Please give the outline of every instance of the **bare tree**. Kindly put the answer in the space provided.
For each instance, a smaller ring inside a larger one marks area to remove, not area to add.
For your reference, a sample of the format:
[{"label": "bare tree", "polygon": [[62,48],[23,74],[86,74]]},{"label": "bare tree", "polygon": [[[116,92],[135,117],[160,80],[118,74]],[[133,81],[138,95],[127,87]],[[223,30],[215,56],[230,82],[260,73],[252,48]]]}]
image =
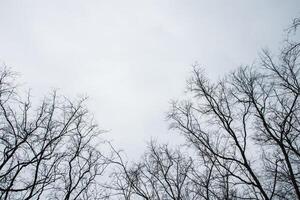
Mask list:
[{"label": "bare tree", "polygon": [[155,142],[152,141],[149,145],[147,150],[139,162],[128,165],[128,163],[123,161],[120,151],[115,153],[120,157],[114,161],[117,166],[112,174],[112,181],[108,184],[107,188],[112,189],[112,193],[118,198],[131,199],[164,200],[169,199],[178,200],[217,199],[221,200],[234,198],[234,191],[230,188],[229,175],[226,171],[222,170],[220,166],[216,165],[216,161],[210,158],[207,160],[205,156],[198,163],[193,156],[189,155],[178,148],[172,149],[166,145],[159,145]]},{"label": "bare tree", "polygon": [[101,132],[84,106],[85,98],[78,101],[71,101],[63,97],[58,96],[55,91],[51,96],[45,98],[38,108],[33,108],[30,94],[24,102],[18,94],[14,79],[15,75],[9,70],[5,68],[0,72],[0,187],[0,199],[66,199],[101,199],[101,194],[97,179],[101,176],[108,165],[109,161],[100,151],[97,146],[100,141],[98,136]]},{"label": "bare tree", "polygon": [[[199,67],[195,65],[192,77],[188,82],[188,89],[193,94],[193,98],[184,102],[174,102],[169,117],[172,121],[172,127],[178,129],[186,138],[189,144],[193,146],[199,154],[201,160],[209,161],[210,165],[211,178],[206,181],[216,180],[214,177],[226,179],[223,192],[227,193],[226,199],[300,199],[300,104],[299,100],[300,88],[300,65],[299,60],[300,42],[289,38],[282,49],[281,54],[277,57],[272,56],[268,51],[264,50],[261,56],[261,62],[253,66],[242,67],[215,83],[210,82]],[[217,199],[221,191],[216,191],[212,184],[207,190],[206,199]],[[299,24],[299,19],[295,19],[292,28],[297,35],[297,28]]]},{"label": "bare tree", "polygon": [[196,199],[198,194],[192,192],[192,188],[193,184],[190,179],[189,175],[193,169],[193,162],[191,158],[177,149],[172,150],[166,145],[158,145],[152,141],[148,147],[148,151],[143,156],[140,162],[134,164],[129,166],[123,162],[121,157],[117,163],[120,169],[113,174],[114,180],[111,186],[117,194],[123,196],[124,199],[167,199],[179,200],[190,199]]}]

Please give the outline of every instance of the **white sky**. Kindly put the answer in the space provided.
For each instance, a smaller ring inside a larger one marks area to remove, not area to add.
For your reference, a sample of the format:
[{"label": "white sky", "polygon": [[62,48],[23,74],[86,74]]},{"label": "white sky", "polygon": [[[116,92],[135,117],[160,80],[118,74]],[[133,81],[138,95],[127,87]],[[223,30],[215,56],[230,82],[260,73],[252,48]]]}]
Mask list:
[{"label": "white sky", "polygon": [[60,93],[70,97],[82,94],[89,95],[89,107],[102,128],[110,130],[106,138],[113,139],[117,148],[125,149],[131,158],[142,153],[149,138],[156,138],[172,143],[179,140],[176,135],[170,133],[165,117],[171,99],[176,99],[182,95],[185,87],[185,81],[191,70],[191,64],[197,61],[205,68],[210,77],[215,78],[243,64],[252,64],[261,48],[266,47],[277,51],[284,35],[283,29],[287,28],[293,18],[300,15],[300,0],[183,0],[106,0],[91,1],[87,0],[28,1],[0,0],[0,61],[21,74],[21,80],[25,88],[32,88],[33,94],[41,98],[54,88],[60,88]]}]

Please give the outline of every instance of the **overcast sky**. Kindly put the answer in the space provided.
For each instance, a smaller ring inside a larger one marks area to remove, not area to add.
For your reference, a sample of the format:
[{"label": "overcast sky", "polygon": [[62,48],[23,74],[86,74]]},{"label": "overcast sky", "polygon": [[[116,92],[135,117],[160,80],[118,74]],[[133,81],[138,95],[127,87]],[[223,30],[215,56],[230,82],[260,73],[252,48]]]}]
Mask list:
[{"label": "overcast sky", "polygon": [[138,156],[144,150],[146,142],[152,137],[171,143],[178,141],[177,136],[168,132],[168,124],[165,120],[165,115],[168,110],[170,100],[182,96],[192,64],[197,61],[207,72],[211,78],[217,78],[243,64],[253,64],[260,49],[268,47],[276,52],[285,35],[283,31],[289,25],[293,18],[300,15],[300,0],[158,0],[98,0],[92,1],[86,0],[28,1],[0,0],[0,61],[21,74],[20,80],[25,88],[31,88],[35,97],[42,97],[54,88],[59,88],[60,93],[70,97],[83,94],[90,97],[88,105],[102,129],[110,130],[106,138],[113,139],[116,146],[126,150],[130,157]]}]

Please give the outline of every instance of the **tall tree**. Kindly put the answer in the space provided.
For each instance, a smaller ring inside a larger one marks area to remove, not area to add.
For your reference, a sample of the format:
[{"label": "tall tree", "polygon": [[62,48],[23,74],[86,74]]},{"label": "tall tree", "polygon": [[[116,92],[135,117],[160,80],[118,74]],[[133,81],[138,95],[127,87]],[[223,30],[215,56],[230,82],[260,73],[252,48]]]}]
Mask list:
[{"label": "tall tree", "polygon": [[[229,187],[233,192],[231,197],[225,199],[300,199],[300,102],[299,98],[300,92],[300,64],[299,60],[300,44],[297,40],[297,29],[299,25],[299,19],[296,19],[290,29],[289,36],[282,49],[279,56],[275,57],[269,51],[263,50],[260,62],[252,66],[242,67],[232,73],[227,75],[221,80],[214,83],[208,80],[199,66],[194,66],[192,78],[188,82],[188,90],[194,97],[187,102],[174,102],[169,116],[172,122],[172,127],[178,129],[185,137],[190,145],[194,147],[202,158],[213,162],[214,168],[219,170],[213,171],[214,176],[226,177]],[[211,187],[208,197],[214,198],[213,187]]]},{"label": "tall tree", "polygon": [[97,146],[100,141],[98,136],[101,132],[95,123],[84,105],[84,98],[77,101],[71,101],[54,93],[43,100],[38,108],[33,108],[30,95],[24,100],[19,95],[15,82],[15,75],[5,67],[0,73],[0,198],[3,199],[66,199],[99,199],[102,194],[96,191],[101,189],[98,184],[97,180],[104,172],[109,163],[108,159],[101,153]]}]

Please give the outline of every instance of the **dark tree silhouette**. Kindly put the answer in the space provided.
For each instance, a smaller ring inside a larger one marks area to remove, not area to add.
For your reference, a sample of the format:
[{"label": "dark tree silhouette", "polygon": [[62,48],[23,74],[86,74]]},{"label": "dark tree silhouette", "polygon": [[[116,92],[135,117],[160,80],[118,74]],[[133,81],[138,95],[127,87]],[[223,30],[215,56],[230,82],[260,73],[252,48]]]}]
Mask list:
[{"label": "dark tree silhouette", "polygon": [[145,199],[150,200],[155,199],[162,200],[166,199],[179,200],[186,200],[209,199],[228,199],[233,197],[234,192],[229,185],[228,173],[216,165],[215,164],[216,161],[203,156],[199,163],[194,157],[182,152],[179,148],[173,149],[170,148],[166,145],[159,145],[152,141],[149,145],[147,150],[140,161],[130,165],[121,158],[121,152],[115,152],[120,158],[113,160],[117,166],[112,174],[112,181],[108,184],[107,188],[113,190],[113,194],[119,198],[128,199]]},{"label": "dark tree silhouette", "polygon": [[101,132],[84,106],[84,99],[77,101],[71,101],[63,97],[59,97],[55,92],[51,95],[43,100],[39,107],[33,109],[30,94],[24,102],[18,93],[14,78],[16,76],[9,70],[5,68],[0,72],[0,199],[66,199],[100,199],[102,194],[97,181],[98,177],[102,175],[110,160],[104,156],[97,147],[100,141],[98,136]]},{"label": "dark tree silhouette", "polygon": [[116,191],[115,193],[125,199],[136,199],[140,198],[145,199],[194,199],[195,194],[190,192],[192,184],[188,175],[191,170],[193,170],[193,163],[192,159],[179,151],[178,149],[172,150],[166,145],[158,145],[154,142],[151,142],[148,147],[148,151],[144,155],[140,162],[135,163],[130,166],[121,159],[120,152],[116,152],[119,156],[119,161],[116,161],[117,166],[116,171],[112,174],[113,178],[113,182],[109,186]]},{"label": "dark tree silhouette", "polygon": [[[192,77],[188,82],[188,89],[193,94],[193,98],[184,102],[175,102],[169,116],[172,122],[172,127],[179,130],[185,137],[190,145],[195,148],[203,160],[209,160],[211,164],[211,177],[225,177],[227,186],[225,199],[300,199],[300,103],[299,99],[300,91],[300,65],[299,61],[300,43],[296,39],[299,22],[297,18],[290,29],[292,35],[286,41],[279,56],[275,58],[267,49],[262,52],[260,62],[252,66],[242,67],[215,83],[210,82],[199,67],[195,65]],[[216,196],[220,196],[220,191],[215,192],[212,184],[208,189],[206,199],[216,199]]]}]

